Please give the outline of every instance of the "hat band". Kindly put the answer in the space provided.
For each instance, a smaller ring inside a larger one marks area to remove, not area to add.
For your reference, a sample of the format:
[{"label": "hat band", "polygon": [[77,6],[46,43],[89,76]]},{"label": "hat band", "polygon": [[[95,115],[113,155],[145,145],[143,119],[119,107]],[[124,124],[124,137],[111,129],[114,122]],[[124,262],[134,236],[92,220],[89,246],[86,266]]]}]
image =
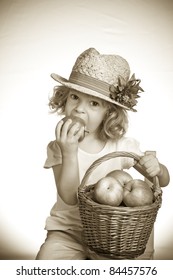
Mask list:
[{"label": "hat band", "polygon": [[70,76],[69,81],[74,83],[78,85],[89,89],[100,93],[108,97],[110,93],[109,90],[110,85],[109,84],[105,82],[89,76],[82,74],[78,72],[72,71],[71,75]]}]

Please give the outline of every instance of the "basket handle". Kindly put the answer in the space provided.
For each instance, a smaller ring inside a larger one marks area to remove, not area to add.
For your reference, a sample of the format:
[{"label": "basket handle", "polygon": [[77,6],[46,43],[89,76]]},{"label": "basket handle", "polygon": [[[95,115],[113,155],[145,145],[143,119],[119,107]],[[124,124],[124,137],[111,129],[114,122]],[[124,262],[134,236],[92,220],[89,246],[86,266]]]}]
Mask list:
[{"label": "basket handle", "polygon": [[152,180],[154,191],[158,193],[159,195],[161,192],[161,188],[160,188],[157,176],[156,176],[152,178],[148,176],[146,172],[143,167],[139,164],[139,160],[142,158],[140,156],[134,153],[130,152],[119,151],[117,152],[113,152],[105,155],[93,162],[86,172],[83,178],[79,187],[79,191],[84,189],[89,178],[91,173],[103,162],[113,158],[122,157],[126,157],[133,158],[135,161],[135,166],[134,166],[136,170],[148,179],[149,177],[150,179],[151,182]]}]

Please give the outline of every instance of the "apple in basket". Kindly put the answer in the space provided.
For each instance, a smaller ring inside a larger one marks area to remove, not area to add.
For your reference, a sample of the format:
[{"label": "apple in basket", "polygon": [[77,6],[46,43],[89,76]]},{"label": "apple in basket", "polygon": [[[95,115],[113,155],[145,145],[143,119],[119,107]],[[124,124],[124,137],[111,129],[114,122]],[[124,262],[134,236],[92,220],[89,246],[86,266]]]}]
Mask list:
[{"label": "apple in basket", "polygon": [[106,176],[101,179],[95,184],[94,191],[94,197],[96,202],[107,205],[114,206],[119,206],[121,203],[123,199],[123,187],[119,181],[112,177],[110,177]]},{"label": "apple in basket", "polygon": [[119,181],[121,184],[122,185],[124,186],[126,184],[131,180],[133,179],[131,175],[128,173],[122,170],[115,170],[107,174],[107,176],[112,177]]},{"label": "apple in basket", "polygon": [[[86,125],[83,119],[80,118],[75,116],[68,116],[70,117],[65,117],[62,119],[64,123],[69,119],[73,120],[72,121],[72,122],[69,126],[69,131],[73,125],[77,123],[79,124],[79,127],[75,134],[76,134],[83,125],[84,129]],[[82,141],[84,139],[85,135],[85,130],[84,130],[79,139],[79,141]]]},{"label": "apple in basket", "polygon": [[139,179],[134,179],[130,181],[124,186],[124,196],[123,201],[125,205],[130,207],[141,206],[149,205],[153,203],[154,197],[153,192],[149,185],[144,181]]}]

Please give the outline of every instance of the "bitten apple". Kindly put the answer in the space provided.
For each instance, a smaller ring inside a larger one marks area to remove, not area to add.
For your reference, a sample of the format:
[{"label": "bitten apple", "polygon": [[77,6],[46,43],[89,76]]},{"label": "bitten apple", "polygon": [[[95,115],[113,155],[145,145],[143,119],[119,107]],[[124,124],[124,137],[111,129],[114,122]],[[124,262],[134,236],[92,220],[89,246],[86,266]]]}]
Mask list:
[{"label": "bitten apple", "polygon": [[[64,123],[69,119],[73,120],[71,121],[73,122],[69,125],[69,129],[67,130],[70,130],[73,125],[77,123],[79,124],[79,127],[77,131],[76,130],[76,134],[82,126],[83,127],[85,128],[85,124],[84,120],[78,117],[74,116],[68,116],[70,117],[65,117],[62,119]],[[79,139],[79,141],[82,141],[84,139],[85,135],[85,130],[84,130]]]},{"label": "bitten apple", "polygon": [[125,205],[130,207],[141,206],[149,205],[153,203],[154,197],[153,192],[149,185],[144,181],[139,179],[134,179],[130,181],[124,186],[124,196],[123,201]]},{"label": "bitten apple", "polygon": [[122,185],[124,186],[126,184],[131,180],[133,179],[131,175],[128,173],[122,170],[115,170],[107,174],[107,176],[112,177],[119,181],[121,184]]},{"label": "bitten apple", "polygon": [[123,199],[123,187],[118,180],[117,180],[112,177],[108,177],[108,176],[99,180],[96,184],[94,188],[94,196],[96,201],[102,204],[113,206],[119,206],[121,203]]}]

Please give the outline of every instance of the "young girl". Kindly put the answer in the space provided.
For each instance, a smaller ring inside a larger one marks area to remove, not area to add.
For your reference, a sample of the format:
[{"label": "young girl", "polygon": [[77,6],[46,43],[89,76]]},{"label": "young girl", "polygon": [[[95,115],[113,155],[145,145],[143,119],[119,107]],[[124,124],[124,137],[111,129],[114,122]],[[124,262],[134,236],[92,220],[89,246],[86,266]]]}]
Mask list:
[{"label": "young girl", "polygon": [[[54,87],[54,92],[49,104],[52,109],[62,115],[69,117],[64,120],[60,120],[56,127],[56,140],[49,143],[47,150],[47,159],[45,163],[45,168],[52,167],[55,179],[57,190],[57,200],[51,211],[49,216],[46,221],[47,238],[41,247],[36,259],[67,260],[80,260],[88,258],[94,259],[100,257],[93,254],[88,255],[86,249],[83,245],[81,236],[82,226],[79,213],[77,193],[79,185],[86,171],[95,160],[110,152],[121,151],[128,151],[133,152],[141,156],[140,164],[144,166],[147,172],[151,177],[158,176],[161,188],[165,186],[169,183],[169,174],[167,169],[163,164],[159,163],[158,159],[152,155],[145,155],[140,151],[138,142],[134,139],[125,137],[128,125],[127,110],[136,111],[135,106],[137,103],[138,93],[143,91],[139,85],[141,81],[136,79],[134,75],[130,78],[130,69],[126,60],[117,55],[101,55],[95,48],[90,48],[82,53],[77,59],[71,73],[69,81],[54,73],[51,77],[63,85]],[[99,166],[90,177],[88,184],[93,184],[103,177],[109,172],[116,169],[127,169],[134,165],[133,159],[127,158],[115,158]],[[80,126],[80,122],[72,123],[74,116],[84,120],[85,126]],[[85,137],[81,137],[84,133]]]}]

